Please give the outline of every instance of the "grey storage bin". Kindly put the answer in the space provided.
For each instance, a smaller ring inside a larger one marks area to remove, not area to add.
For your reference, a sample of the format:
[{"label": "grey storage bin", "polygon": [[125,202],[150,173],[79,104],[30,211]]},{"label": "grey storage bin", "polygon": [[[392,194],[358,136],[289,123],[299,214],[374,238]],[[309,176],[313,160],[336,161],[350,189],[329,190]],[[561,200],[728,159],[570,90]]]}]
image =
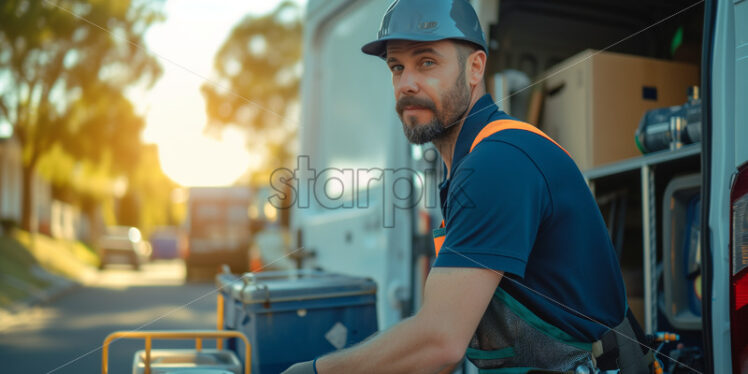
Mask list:
[{"label": "grey storage bin", "polygon": [[[151,374],[173,374],[177,373],[204,374],[222,374],[226,373],[231,374],[243,374],[243,367],[233,352],[228,350],[204,349],[198,351],[194,349],[153,349],[151,352]],[[145,373],[145,350],[140,350],[135,353],[133,361],[133,374],[141,374]]]},{"label": "grey storage bin", "polygon": [[664,302],[659,305],[670,324],[677,329],[692,330],[698,330],[702,329],[701,314],[701,300],[695,295],[700,272],[700,246],[699,242],[700,218],[700,196],[701,174],[692,174],[685,176],[673,178],[666,188],[663,200],[663,239],[662,246],[663,250]]},{"label": "grey storage bin", "polygon": [[193,368],[189,369],[180,369],[173,371],[169,371],[163,373],[165,374],[232,374],[234,372],[217,369],[210,369]]}]

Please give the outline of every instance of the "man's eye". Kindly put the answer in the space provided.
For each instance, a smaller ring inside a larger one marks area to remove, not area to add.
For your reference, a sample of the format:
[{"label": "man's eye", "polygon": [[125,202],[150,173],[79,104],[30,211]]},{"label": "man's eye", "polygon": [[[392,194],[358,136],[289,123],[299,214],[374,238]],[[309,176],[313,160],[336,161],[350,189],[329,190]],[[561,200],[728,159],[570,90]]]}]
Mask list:
[{"label": "man's eye", "polygon": [[435,62],[431,60],[427,60],[422,63],[422,65],[425,67],[429,67],[434,65],[435,63]]},{"label": "man's eye", "polygon": [[397,72],[402,71],[402,65],[392,65],[391,64],[390,69],[392,72]]}]

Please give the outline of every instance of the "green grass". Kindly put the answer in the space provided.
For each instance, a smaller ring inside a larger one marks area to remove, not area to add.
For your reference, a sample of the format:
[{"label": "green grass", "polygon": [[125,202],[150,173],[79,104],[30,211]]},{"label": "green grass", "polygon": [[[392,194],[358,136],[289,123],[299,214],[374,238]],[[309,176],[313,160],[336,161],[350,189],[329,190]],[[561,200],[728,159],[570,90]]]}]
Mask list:
[{"label": "green grass", "polygon": [[8,279],[9,276],[32,287],[43,288],[49,285],[46,281],[36,278],[31,271],[31,266],[39,264],[35,257],[18,241],[14,238],[7,236],[0,236],[0,306],[6,306],[27,296],[27,292],[21,289]]},{"label": "green grass", "polygon": [[28,297],[28,289],[42,289],[49,286],[49,282],[38,278],[32,273],[32,267],[39,266],[50,272],[73,279],[78,279],[87,268],[94,267],[99,264],[99,258],[92,249],[79,242],[52,238],[45,235],[37,234],[32,235],[27,232],[16,230],[10,235],[0,235],[0,307],[8,306],[14,302]]},{"label": "green grass", "polygon": [[40,234],[31,235],[30,233],[24,231],[16,230],[13,235],[24,247],[28,248],[28,252],[36,259],[43,268],[53,273],[74,279],[78,279],[83,269],[88,266],[98,266],[99,262],[98,256],[89,248],[79,242],[52,238],[48,236]]},{"label": "green grass", "polygon": [[29,266],[38,263],[31,253],[19,242],[15,238],[4,235],[0,236],[0,257],[2,257],[4,261],[0,263],[0,267],[7,261],[16,264]]}]

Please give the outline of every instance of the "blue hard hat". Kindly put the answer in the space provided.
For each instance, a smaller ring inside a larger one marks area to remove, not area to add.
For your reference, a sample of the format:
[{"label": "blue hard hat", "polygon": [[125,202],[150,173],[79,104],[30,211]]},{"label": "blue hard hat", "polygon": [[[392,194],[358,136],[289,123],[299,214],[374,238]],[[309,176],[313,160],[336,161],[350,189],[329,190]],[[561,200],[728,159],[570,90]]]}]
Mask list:
[{"label": "blue hard hat", "polygon": [[377,39],[364,45],[361,49],[364,53],[385,58],[386,52],[386,41],[391,40],[434,41],[449,39],[456,39],[471,42],[488,54],[486,42],[476,12],[467,0],[395,0],[387,9],[382,20]]}]

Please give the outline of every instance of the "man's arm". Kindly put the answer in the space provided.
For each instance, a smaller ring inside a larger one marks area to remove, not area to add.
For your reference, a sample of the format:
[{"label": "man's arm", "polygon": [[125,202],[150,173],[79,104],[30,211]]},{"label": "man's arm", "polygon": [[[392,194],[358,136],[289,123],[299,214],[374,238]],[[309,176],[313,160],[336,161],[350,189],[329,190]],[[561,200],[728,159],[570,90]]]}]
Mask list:
[{"label": "man's arm", "polygon": [[433,268],[427,279],[424,294],[424,304],[418,313],[359,345],[318,359],[316,368],[320,374],[335,373],[435,373],[460,361],[498,285],[503,273],[481,268]]}]

